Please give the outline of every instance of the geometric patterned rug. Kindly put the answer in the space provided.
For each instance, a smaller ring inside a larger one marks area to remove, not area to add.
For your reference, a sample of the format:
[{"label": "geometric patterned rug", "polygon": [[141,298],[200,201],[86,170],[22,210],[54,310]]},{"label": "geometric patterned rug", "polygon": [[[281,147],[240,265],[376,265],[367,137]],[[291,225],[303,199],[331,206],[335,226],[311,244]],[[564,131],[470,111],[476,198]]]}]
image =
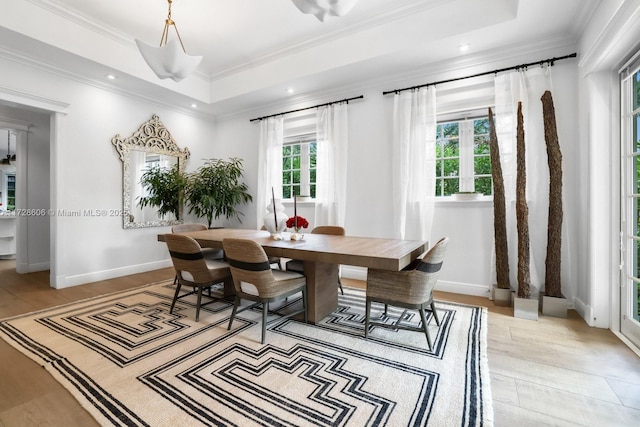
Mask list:
[{"label": "geometric patterned rug", "polygon": [[[175,287],[168,281],[23,315],[0,321],[0,337],[48,370],[101,425],[132,426],[260,425],[265,426],[492,426],[493,414],[487,356],[487,312],[485,308],[435,302],[442,324],[429,323],[434,348],[427,350],[424,334],[375,327],[364,340],[364,291],[345,287],[337,310],[318,324],[311,325],[291,319],[269,325],[264,346],[260,344],[260,311],[245,311],[236,318],[231,331],[226,331],[232,304],[220,301],[201,308],[200,322],[194,322],[194,300],[184,299],[176,304],[173,315],[168,312]],[[299,307],[300,299],[291,298],[279,307],[282,312]],[[408,311],[405,322],[418,322],[417,313]],[[382,316],[382,306],[374,305],[374,316]],[[389,317],[401,315],[390,307]]]}]

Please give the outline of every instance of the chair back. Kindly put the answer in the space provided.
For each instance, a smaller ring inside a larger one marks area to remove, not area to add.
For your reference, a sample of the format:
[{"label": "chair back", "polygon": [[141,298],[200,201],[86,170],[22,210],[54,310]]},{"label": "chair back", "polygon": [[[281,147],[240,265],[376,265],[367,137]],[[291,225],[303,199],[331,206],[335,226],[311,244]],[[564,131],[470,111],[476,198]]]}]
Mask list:
[{"label": "chair back", "polygon": [[223,246],[230,268],[236,292],[257,295],[268,298],[276,289],[276,281],[274,277],[269,259],[261,245],[252,240],[243,239],[225,238],[223,241]]},{"label": "chair back", "polygon": [[196,231],[207,230],[208,228],[206,225],[198,223],[187,223],[183,224],[180,224],[172,226],[172,230],[171,228],[172,233],[179,233]]},{"label": "chair back", "polygon": [[414,270],[421,272],[424,277],[424,285],[430,288],[434,287],[438,279],[441,268],[445,257],[446,251],[449,241],[449,237],[444,237],[437,242],[419,261]]},{"label": "chair back", "polygon": [[191,237],[178,234],[166,234],[164,237],[166,243],[178,278],[183,284],[197,284],[208,283],[211,279],[209,268],[207,265],[201,248],[197,241]]},{"label": "chair back", "polygon": [[310,232],[313,234],[320,234],[331,235],[344,236],[345,234],[345,230],[343,227],[339,226],[317,226]]}]

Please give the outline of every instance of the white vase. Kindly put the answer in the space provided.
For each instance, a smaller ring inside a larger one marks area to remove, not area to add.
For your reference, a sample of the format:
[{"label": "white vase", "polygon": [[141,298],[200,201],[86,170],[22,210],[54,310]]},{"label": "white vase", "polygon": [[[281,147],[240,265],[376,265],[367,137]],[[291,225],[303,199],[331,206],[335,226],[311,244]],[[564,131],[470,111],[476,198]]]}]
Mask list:
[{"label": "white vase", "polygon": [[264,217],[264,225],[266,229],[270,233],[272,238],[276,240],[281,240],[282,236],[281,234],[286,228],[287,217],[284,206],[281,203],[281,199],[275,199],[275,215],[274,212],[274,207],[272,202],[267,207],[267,213]]}]

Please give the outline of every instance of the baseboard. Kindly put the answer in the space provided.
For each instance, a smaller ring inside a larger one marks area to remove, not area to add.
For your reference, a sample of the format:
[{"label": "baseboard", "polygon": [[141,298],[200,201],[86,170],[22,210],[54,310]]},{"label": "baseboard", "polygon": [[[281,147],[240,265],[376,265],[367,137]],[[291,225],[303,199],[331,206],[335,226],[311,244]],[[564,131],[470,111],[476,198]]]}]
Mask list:
[{"label": "baseboard", "polygon": [[341,277],[350,279],[366,281],[367,277],[367,268],[363,267],[358,267],[345,265],[341,265],[340,270]]},{"label": "baseboard", "polygon": [[16,272],[20,274],[37,272],[41,271],[45,271],[50,269],[50,262],[44,262],[40,263],[33,263],[35,264],[21,263],[16,265]]},{"label": "baseboard", "polygon": [[574,297],[573,306],[576,311],[585,321],[589,326],[595,326],[593,320],[592,322],[593,316],[592,309],[589,305],[584,303],[583,301],[576,297]]},{"label": "baseboard", "polygon": [[468,295],[479,296],[488,298],[491,291],[491,287],[486,285],[473,284],[467,283],[455,282],[439,280],[435,287],[437,291],[447,292]]},{"label": "baseboard", "polygon": [[55,288],[59,289],[76,286],[99,281],[106,280],[118,277],[146,272],[165,268],[172,267],[172,263],[170,259],[166,260],[158,261],[119,268],[71,276],[57,276],[54,286]]}]

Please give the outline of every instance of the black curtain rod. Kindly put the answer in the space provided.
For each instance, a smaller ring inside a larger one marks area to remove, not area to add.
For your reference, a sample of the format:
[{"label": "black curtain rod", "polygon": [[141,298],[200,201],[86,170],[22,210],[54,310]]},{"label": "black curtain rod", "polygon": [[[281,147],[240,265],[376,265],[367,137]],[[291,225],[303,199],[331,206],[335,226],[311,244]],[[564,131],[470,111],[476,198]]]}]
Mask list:
[{"label": "black curtain rod", "polygon": [[363,95],[359,96],[345,99],[326,103],[308,107],[298,109],[270,115],[265,116],[257,118],[251,119],[250,122],[262,120],[268,118],[274,117],[287,114],[306,110],[335,104],[344,102],[348,103],[350,101],[358,99],[363,99]]},{"label": "black curtain rod", "polygon": [[524,64],[519,65],[476,74],[463,77],[454,78],[410,87],[388,91],[383,92],[383,95],[394,94],[409,90],[414,90],[419,88],[457,81],[472,78],[491,74],[495,74],[506,71],[525,69],[530,66],[547,64],[553,66],[555,61],[576,57],[578,53],[572,53],[572,54]]}]

